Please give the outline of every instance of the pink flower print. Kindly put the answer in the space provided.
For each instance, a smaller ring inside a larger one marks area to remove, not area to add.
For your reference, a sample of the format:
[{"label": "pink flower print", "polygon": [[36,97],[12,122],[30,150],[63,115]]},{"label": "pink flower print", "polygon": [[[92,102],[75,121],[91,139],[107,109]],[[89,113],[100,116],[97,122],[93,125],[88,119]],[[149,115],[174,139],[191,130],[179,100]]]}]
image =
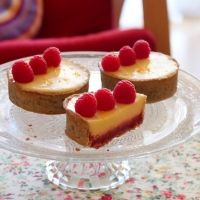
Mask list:
[{"label": "pink flower print", "polygon": [[25,166],[30,166],[30,163],[26,161],[25,161],[21,163],[23,165],[21,166],[27,167]]},{"label": "pink flower print", "polygon": [[73,199],[69,194],[68,196],[63,199],[65,200],[73,200]]},{"label": "pink flower print", "polygon": [[100,177],[105,177],[106,175],[106,173],[104,172],[102,172],[98,174],[98,177],[102,178]]},{"label": "pink flower print", "polygon": [[112,195],[108,194],[106,194],[100,198],[102,199],[100,200],[112,200]]},{"label": "pink flower print", "polygon": [[85,182],[84,179],[80,179],[78,183],[78,187],[83,187]]},{"label": "pink flower print", "polygon": [[153,185],[153,190],[158,190],[159,189],[157,185]]},{"label": "pink flower print", "polygon": [[167,198],[171,198],[172,196],[172,192],[170,191],[163,191],[162,194]]},{"label": "pink flower print", "polygon": [[180,194],[176,196],[176,200],[185,200],[186,198],[184,194]]},{"label": "pink flower print", "polygon": [[129,178],[126,182],[126,183],[130,183],[131,184],[135,183],[135,179],[133,178]]}]

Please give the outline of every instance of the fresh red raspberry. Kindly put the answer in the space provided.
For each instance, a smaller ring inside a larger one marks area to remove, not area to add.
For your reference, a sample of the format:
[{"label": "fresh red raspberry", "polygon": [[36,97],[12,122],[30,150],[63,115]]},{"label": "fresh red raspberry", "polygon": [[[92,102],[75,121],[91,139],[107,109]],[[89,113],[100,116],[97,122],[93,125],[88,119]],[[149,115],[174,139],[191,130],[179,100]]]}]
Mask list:
[{"label": "fresh red raspberry", "polygon": [[34,73],[30,65],[24,61],[22,60],[18,61],[17,61],[13,64],[12,68],[12,71],[13,77],[16,82],[23,83],[27,83],[33,81],[34,77]]},{"label": "fresh red raspberry", "polygon": [[105,71],[113,72],[118,70],[120,66],[120,62],[118,56],[114,54],[108,54],[106,55],[102,58],[101,63],[102,66]]},{"label": "fresh red raspberry", "polygon": [[96,112],[97,108],[97,101],[95,97],[92,93],[85,93],[81,95],[77,100],[75,104],[75,111],[81,115],[85,117],[89,117],[89,118],[94,116]]},{"label": "fresh red raspberry", "polygon": [[121,64],[123,66],[128,66],[134,64],[136,61],[136,54],[134,50],[129,46],[125,46],[121,48],[119,52],[120,65]]},{"label": "fresh red raspberry", "polygon": [[129,104],[134,102],[136,97],[136,92],[135,87],[130,81],[126,80],[121,80],[123,81],[119,81],[116,85],[113,91],[114,99],[115,97],[116,102],[124,104]]},{"label": "fresh red raspberry", "polygon": [[105,88],[101,88],[103,89],[100,89],[95,92],[95,96],[97,100],[97,109],[99,110],[106,111],[111,110],[113,109],[115,105],[115,101],[114,97],[112,93],[109,89]]},{"label": "fresh red raspberry", "polygon": [[148,42],[144,40],[138,40],[138,42],[137,40],[133,46],[133,50],[135,51],[137,59],[143,59],[148,58],[151,50]]},{"label": "fresh red raspberry", "polygon": [[55,67],[59,66],[60,62],[61,62],[61,58],[60,51],[58,48],[54,47],[50,47],[48,48],[44,51],[43,56],[47,63],[48,67]]},{"label": "fresh red raspberry", "polygon": [[47,73],[47,64],[44,58],[38,55],[37,55],[33,57],[32,57],[29,62],[30,65],[33,70],[34,74],[43,74]]}]

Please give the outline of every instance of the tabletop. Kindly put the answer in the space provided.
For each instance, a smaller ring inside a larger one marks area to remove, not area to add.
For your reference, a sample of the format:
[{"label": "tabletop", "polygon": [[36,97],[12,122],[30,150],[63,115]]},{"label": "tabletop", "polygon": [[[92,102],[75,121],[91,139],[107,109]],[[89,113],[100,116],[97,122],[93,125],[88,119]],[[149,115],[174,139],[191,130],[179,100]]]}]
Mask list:
[{"label": "tabletop", "polygon": [[200,137],[197,135],[196,137],[187,142],[172,149],[172,150],[153,155],[146,158],[135,160],[132,163],[132,173],[131,178],[126,181],[126,183],[118,187],[118,188],[107,191],[93,191],[95,192],[72,190],[62,190],[49,182],[45,174],[45,166],[46,160],[26,156],[12,153],[4,150],[0,150],[0,200],[10,200],[14,199],[21,200],[25,199],[28,200],[36,199],[53,200],[72,200],[79,199],[83,200],[87,199],[92,200],[119,200],[142,199],[170,199],[183,200],[185,199],[200,200]]}]

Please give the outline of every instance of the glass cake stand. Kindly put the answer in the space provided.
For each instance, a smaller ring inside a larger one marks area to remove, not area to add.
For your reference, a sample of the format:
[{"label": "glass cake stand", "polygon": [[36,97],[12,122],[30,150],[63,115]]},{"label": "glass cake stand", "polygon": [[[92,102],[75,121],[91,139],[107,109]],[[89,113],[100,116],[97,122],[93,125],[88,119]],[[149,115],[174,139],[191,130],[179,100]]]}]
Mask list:
[{"label": "glass cake stand", "polygon": [[[12,65],[12,61],[1,66],[0,71],[0,147],[15,152],[41,158],[45,158],[49,160],[46,165],[46,173],[49,180],[64,189],[71,188],[86,190],[108,189],[115,188],[129,178],[130,170],[130,162],[159,151],[171,148],[187,140],[196,134],[200,132],[200,81],[191,75],[181,70],[179,71],[178,86],[178,90],[174,96],[166,100],[151,104],[146,104],[144,122],[140,127],[133,131],[129,131],[124,135],[111,141],[109,144],[99,149],[87,148],[79,145],[71,140],[64,134],[65,128],[65,115],[45,115],[28,112],[15,106],[9,101],[7,83],[7,69]],[[101,87],[100,75],[97,66],[100,59],[104,54],[103,52],[73,52],[68,53],[64,53],[63,57],[70,59],[89,68],[91,73],[89,90],[93,91]]]}]

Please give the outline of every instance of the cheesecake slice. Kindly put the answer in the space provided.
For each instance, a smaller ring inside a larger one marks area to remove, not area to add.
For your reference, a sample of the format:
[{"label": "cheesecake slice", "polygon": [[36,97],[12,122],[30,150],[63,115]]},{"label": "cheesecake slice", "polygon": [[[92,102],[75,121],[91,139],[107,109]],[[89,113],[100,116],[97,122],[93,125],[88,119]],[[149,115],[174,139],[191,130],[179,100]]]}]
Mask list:
[{"label": "cheesecake slice", "polygon": [[67,98],[64,102],[64,107],[66,111],[66,118],[67,116],[66,125],[66,129],[65,131],[67,136],[78,143],[82,145],[91,147],[98,148],[104,145],[110,141],[114,138],[120,136],[129,130],[133,129],[139,126],[143,121],[144,115],[144,111],[146,100],[146,96],[142,94],[136,93],[135,101],[132,103],[125,104],[121,103],[116,103],[113,109],[107,111],[97,110],[93,117],[85,117],[76,112],[75,105],[77,100],[82,94],[77,95],[73,95]]}]

